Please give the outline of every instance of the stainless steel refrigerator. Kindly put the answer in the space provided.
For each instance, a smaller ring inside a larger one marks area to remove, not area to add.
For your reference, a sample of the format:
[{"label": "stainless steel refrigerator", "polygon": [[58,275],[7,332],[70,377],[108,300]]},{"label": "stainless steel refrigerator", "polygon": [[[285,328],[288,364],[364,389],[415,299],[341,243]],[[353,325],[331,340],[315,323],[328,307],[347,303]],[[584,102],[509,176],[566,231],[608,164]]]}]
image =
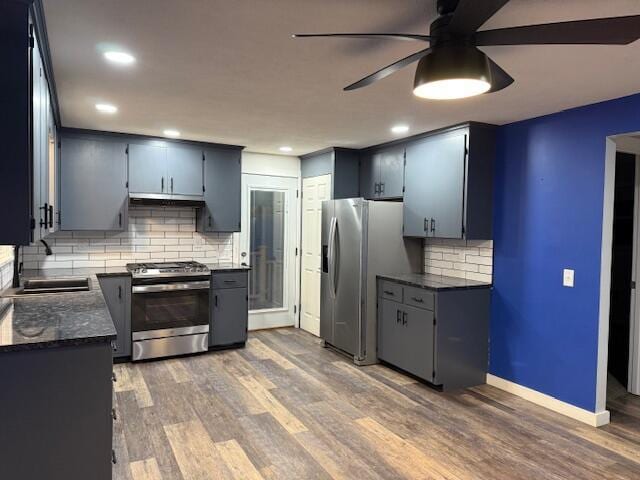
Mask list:
[{"label": "stainless steel refrigerator", "polygon": [[361,365],[376,363],[376,275],[384,274],[422,272],[422,242],[418,239],[403,237],[402,230],[403,215],[401,202],[368,201],[361,198],[351,199],[324,201],[322,207],[322,263],[320,319],[320,335],[326,346],[331,346],[353,357],[355,363]]}]

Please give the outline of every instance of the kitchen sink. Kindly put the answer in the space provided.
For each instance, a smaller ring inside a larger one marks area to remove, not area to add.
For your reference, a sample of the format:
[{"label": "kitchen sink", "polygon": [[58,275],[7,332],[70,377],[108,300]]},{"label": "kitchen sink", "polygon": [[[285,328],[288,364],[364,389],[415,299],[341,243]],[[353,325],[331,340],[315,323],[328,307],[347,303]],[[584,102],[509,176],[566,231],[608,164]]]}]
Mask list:
[{"label": "kitchen sink", "polygon": [[50,279],[35,279],[25,280],[23,289],[16,293],[22,295],[37,294],[65,293],[83,291],[89,291],[91,287],[90,279],[87,277],[82,278],[72,278]]}]

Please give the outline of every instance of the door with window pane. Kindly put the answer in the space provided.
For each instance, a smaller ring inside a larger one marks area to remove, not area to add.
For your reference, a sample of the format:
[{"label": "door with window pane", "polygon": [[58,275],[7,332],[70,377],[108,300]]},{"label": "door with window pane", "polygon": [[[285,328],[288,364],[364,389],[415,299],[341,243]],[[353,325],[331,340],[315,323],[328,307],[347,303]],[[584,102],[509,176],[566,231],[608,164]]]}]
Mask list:
[{"label": "door with window pane", "polygon": [[243,226],[241,234],[241,261],[251,267],[249,278],[249,328],[258,328],[289,325],[294,325],[293,306],[295,302],[295,281],[296,261],[295,257],[296,221],[296,194],[297,180],[293,178],[275,177],[244,174],[243,179]]}]

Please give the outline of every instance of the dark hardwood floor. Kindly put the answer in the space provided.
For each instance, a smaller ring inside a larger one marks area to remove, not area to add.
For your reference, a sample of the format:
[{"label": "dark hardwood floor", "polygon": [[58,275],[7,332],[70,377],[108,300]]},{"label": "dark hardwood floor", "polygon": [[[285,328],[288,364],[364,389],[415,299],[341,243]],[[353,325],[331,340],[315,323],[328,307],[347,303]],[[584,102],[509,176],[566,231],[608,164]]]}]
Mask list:
[{"label": "dark hardwood floor", "polygon": [[117,365],[115,443],[117,458],[113,478],[118,480],[283,479],[481,479],[494,480],[541,479],[640,479],[640,401],[634,396],[611,396],[609,406],[612,410],[612,424],[596,430],[487,385],[454,393],[441,393],[383,366],[357,367],[332,351],[322,348],[316,338],[295,328],[251,333],[247,348],[155,362]]}]

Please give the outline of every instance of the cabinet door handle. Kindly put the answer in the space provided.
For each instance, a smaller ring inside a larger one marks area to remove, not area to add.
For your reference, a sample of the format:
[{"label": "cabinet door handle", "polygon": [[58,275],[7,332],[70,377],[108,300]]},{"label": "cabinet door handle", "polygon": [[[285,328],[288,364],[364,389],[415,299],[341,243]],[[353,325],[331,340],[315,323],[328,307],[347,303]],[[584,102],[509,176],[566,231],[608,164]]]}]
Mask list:
[{"label": "cabinet door handle", "polygon": [[208,224],[210,228],[212,225],[212,218],[210,214],[208,217]]},{"label": "cabinet door handle", "polygon": [[112,418],[115,422],[117,420],[117,416],[116,413],[115,408],[112,408]]},{"label": "cabinet door handle", "polygon": [[407,325],[408,322],[407,319],[408,316],[406,312],[403,312],[403,316],[402,321],[403,325]]},{"label": "cabinet door handle", "polygon": [[115,464],[117,463],[116,454],[114,449],[112,449],[112,463]]},{"label": "cabinet door handle", "polygon": [[171,189],[171,193],[173,193],[174,187],[174,183],[173,178],[172,176],[170,181]]},{"label": "cabinet door handle", "polygon": [[112,373],[112,380],[115,384],[117,381],[117,377],[115,372],[113,370]]},{"label": "cabinet door handle", "polygon": [[435,223],[436,223],[435,219],[431,218],[430,221],[430,230],[431,232],[435,232]]},{"label": "cabinet door handle", "polygon": [[164,192],[164,177],[162,177],[161,180],[161,192]]},{"label": "cabinet door handle", "polygon": [[121,228],[122,224],[122,214],[120,211],[119,216],[119,225]]},{"label": "cabinet door handle", "polygon": [[218,297],[216,294],[214,297],[214,304],[216,308],[218,305]]},{"label": "cabinet door handle", "polygon": [[122,287],[120,284],[118,287],[118,298],[121,299],[122,299]]},{"label": "cabinet door handle", "polygon": [[117,346],[115,342],[113,341],[111,341],[112,350],[115,352],[116,350],[117,352]]},{"label": "cabinet door handle", "polygon": [[421,298],[416,297],[412,297],[412,300],[417,303],[424,303],[424,300]]},{"label": "cabinet door handle", "polygon": [[44,207],[40,207],[40,210],[44,210],[44,222],[41,218],[40,223],[40,227],[44,226],[46,228],[48,227],[49,223],[48,217],[49,213],[48,203],[44,203]]},{"label": "cabinet door handle", "polygon": [[401,313],[403,313],[399,310],[397,310],[396,313],[396,322],[399,323],[401,322]]},{"label": "cabinet door handle", "polygon": [[424,221],[424,225],[423,223],[424,231],[427,232],[428,230],[428,220],[425,216]]},{"label": "cabinet door handle", "polygon": [[52,228],[53,228],[54,219],[53,206],[54,205],[49,205],[49,227]]},{"label": "cabinet door handle", "polygon": [[384,194],[385,190],[385,183],[383,182],[381,183],[380,184],[380,193],[383,194]]},{"label": "cabinet door handle", "polygon": [[383,293],[387,295],[394,296],[395,296],[394,292],[386,290],[384,290]]}]

